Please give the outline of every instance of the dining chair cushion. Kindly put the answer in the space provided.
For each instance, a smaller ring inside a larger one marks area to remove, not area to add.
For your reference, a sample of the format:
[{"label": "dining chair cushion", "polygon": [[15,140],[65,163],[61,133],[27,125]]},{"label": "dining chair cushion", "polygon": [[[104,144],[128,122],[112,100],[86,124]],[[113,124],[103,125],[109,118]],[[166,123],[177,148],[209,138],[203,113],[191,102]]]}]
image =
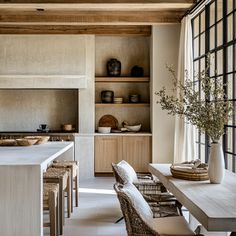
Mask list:
[{"label": "dining chair cushion", "polygon": [[176,216],[172,217],[168,217],[158,218],[148,219],[146,223],[147,223],[147,225],[155,231],[161,236],[167,236],[165,235],[172,236],[170,235],[177,236],[187,236],[195,235],[193,231],[190,228],[188,224],[183,216]]},{"label": "dining chair cushion", "polygon": [[153,218],[153,213],[149,205],[145,200],[142,195],[132,183],[128,183],[123,186],[122,191],[127,195],[135,209],[136,209],[138,213],[146,218]]},{"label": "dining chair cushion", "polygon": [[117,171],[118,173],[124,181],[126,183],[130,183],[137,182],[138,180],[137,174],[136,173],[132,166],[128,163],[125,161],[123,160],[117,164]]}]

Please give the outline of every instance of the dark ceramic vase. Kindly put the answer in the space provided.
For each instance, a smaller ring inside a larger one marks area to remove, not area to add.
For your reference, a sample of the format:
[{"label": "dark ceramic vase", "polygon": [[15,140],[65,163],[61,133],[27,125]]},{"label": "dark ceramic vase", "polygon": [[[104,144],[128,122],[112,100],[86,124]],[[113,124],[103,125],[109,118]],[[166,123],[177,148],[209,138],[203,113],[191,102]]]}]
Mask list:
[{"label": "dark ceramic vase", "polygon": [[102,103],[113,103],[114,96],[114,92],[109,90],[104,90],[106,91],[102,91],[101,94],[101,99]]},{"label": "dark ceramic vase", "polygon": [[134,66],[131,70],[131,76],[136,77],[143,77],[144,73],[144,69],[143,68],[136,65],[137,66]]},{"label": "dark ceramic vase", "polygon": [[122,75],[121,74],[121,62],[119,60],[112,58],[114,59],[110,59],[107,63],[107,72],[108,76],[114,77]]},{"label": "dark ceramic vase", "polygon": [[139,103],[140,101],[140,95],[138,94],[132,94],[134,95],[129,95],[129,101],[132,103]]}]

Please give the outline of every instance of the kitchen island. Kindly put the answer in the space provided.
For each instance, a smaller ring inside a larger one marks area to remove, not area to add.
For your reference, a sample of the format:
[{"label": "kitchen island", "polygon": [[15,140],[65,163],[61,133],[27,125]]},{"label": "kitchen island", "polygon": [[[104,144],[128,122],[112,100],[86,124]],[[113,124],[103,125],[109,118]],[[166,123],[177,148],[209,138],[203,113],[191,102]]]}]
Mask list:
[{"label": "kitchen island", "polygon": [[8,236],[43,236],[43,201],[42,197],[43,183],[43,172],[54,159],[60,159],[74,160],[74,146],[73,142],[50,142],[43,144],[24,147],[17,146],[11,147],[0,147],[0,225],[1,235]]}]

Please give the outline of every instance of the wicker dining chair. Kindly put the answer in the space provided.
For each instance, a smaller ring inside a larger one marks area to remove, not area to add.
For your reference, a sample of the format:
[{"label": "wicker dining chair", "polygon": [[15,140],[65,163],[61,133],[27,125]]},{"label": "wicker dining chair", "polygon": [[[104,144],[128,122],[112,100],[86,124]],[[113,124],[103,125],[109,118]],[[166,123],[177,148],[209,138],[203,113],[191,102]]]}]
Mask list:
[{"label": "wicker dining chair", "polygon": [[[135,172],[133,168],[127,162],[123,161],[119,162],[121,163],[116,164],[112,163],[113,174],[114,174],[117,183],[119,183],[123,185],[129,182],[130,182],[135,185],[136,188],[138,189],[145,199],[145,200],[149,202],[149,204],[153,203],[155,205],[156,201],[157,202],[168,205],[173,205],[176,209],[177,207],[180,214],[181,216],[182,214],[182,204],[178,202],[176,198],[170,193],[168,192],[162,183],[158,180],[153,178],[153,177],[150,173],[144,174],[140,174]],[[134,177],[133,179],[128,177],[127,175],[129,175],[128,170],[126,173],[120,170],[119,169],[119,164],[124,164],[122,165],[128,166],[128,169]],[[129,181],[131,180],[135,180],[133,182]]]},{"label": "wicker dining chair", "polygon": [[[144,174],[140,173],[135,173],[136,175],[136,180],[132,181],[132,182],[142,194],[155,194],[163,192],[166,192],[166,189],[162,183],[158,180],[153,178],[153,176],[149,173]],[[134,170],[130,164],[129,166],[129,163],[123,160],[117,164],[113,163],[111,164],[115,179],[116,179],[116,182],[123,184],[127,184],[125,183],[129,182],[126,174],[122,173],[121,172],[119,169],[120,165],[124,164],[129,167],[132,172],[134,171]]]},{"label": "wicker dining chair", "polygon": [[172,236],[189,236],[193,235],[204,236],[200,234],[195,234],[189,227],[183,216],[161,217],[162,213],[166,214],[165,213],[165,208],[159,206],[158,213],[152,211],[152,210],[147,203],[135,186],[129,183],[122,185],[117,183],[113,185],[117,194],[124,217],[126,225],[126,229],[129,236],[160,236],[165,235]]}]

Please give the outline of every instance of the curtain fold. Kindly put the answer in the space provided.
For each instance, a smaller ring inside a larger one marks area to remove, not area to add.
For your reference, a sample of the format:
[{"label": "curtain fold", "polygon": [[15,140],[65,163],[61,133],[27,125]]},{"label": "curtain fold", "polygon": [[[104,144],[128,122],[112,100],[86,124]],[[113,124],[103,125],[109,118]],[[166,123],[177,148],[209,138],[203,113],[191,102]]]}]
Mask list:
[{"label": "curtain fold", "polygon": [[[196,143],[195,140],[196,135],[195,134],[196,131],[194,127],[186,122],[185,118],[181,118],[176,116],[175,121],[175,128],[174,151],[174,163],[178,163],[191,160],[196,159],[195,152]],[[189,79],[193,79],[193,63],[192,40],[192,36],[191,17],[187,16],[182,19],[181,24],[180,43],[179,47],[178,68],[178,74],[177,76],[178,80],[184,83],[186,77],[185,76],[187,70],[188,72]]]}]

